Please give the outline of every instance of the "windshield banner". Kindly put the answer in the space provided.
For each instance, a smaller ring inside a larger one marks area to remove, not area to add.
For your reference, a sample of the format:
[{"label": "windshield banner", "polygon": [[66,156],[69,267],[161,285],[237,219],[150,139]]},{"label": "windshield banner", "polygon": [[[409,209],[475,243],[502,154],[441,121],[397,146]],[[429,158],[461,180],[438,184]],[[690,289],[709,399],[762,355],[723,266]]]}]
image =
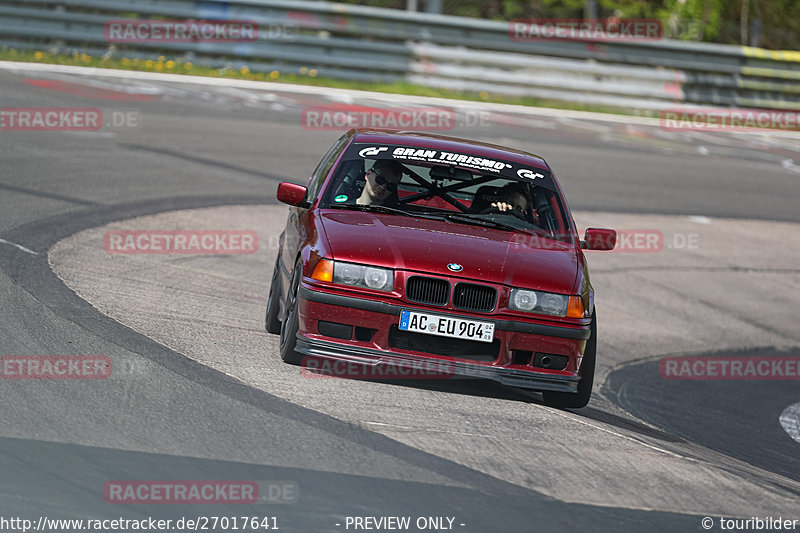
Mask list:
[{"label": "windshield banner", "polygon": [[553,189],[554,185],[552,178],[547,170],[533,166],[523,165],[519,163],[488,158],[472,154],[408,146],[357,143],[350,147],[344,159],[351,159],[358,157],[365,159],[393,159],[401,163],[424,166],[445,165],[469,170],[484,175],[495,175]]}]

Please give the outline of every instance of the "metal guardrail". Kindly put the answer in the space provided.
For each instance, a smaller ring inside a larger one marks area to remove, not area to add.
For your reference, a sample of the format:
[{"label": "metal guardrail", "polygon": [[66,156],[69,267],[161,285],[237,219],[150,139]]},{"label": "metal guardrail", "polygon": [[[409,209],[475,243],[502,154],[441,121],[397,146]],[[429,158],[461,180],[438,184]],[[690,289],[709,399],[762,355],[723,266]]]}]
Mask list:
[{"label": "metal guardrail", "polygon": [[687,77],[681,72],[670,69],[598,63],[591,61],[528,55],[517,53],[502,53],[445,47],[431,44],[411,45],[414,59],[410,66],[409,81],[423,85],[460,90],[498,92],[498,80],[502,80],[502,92],[509,95],[533,97],[554,100],[566,100],[583,104],[596,104],[632,108],[667,108],[676,106],[674,102],[684,100],[681,88]]},{"label": "metal guardrail", "polygon": [[[512,40],[508,23],[322,2],[302,2],[281,0],[9,0],[0,6],[0,44],[42,49],[90,51],[114,56],[139,57],[177,56],[214,66],[247,66],[252,71],[313,72],[326,77],[382,81],[406,80],[431,86],[632,107],[661,108],[681,103],[792,109],[800,109],[800,52],[776,52],[752,48],[665,40],[655,42]],[[105,21],[133,16],[143,18],[251,20],[263,28],[289,28],[294,33],[276,36],[263,32],[255,42],[237,42],[108,44],[103,31]]]}]

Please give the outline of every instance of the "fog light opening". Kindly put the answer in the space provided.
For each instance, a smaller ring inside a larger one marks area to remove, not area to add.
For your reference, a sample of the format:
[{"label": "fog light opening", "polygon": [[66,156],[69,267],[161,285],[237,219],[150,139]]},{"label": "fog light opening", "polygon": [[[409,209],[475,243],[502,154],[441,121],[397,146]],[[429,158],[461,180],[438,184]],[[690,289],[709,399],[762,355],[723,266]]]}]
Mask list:
[{"label": "fog light opening", "polygon": [[363,342],[368,342],[372,341],[372,337],[377,330],[359,326],[354,327],[354,334],[355,340]]},{"label": "fog light opening", "polygon": [[562,370],[566,367],[569,360],[567,356],[542,353],[536,353],[533,359],[533,366],[550,370]]},{"label": "fog light opening", "polygon": [[512,355],[512,363],[519,365],[528,365],[531,363],[531,359],[533,355],[533,351],[521,350],[513,350]]},{"label": "fog light opening", "polygon": [[352,340],[353,327],[349,325],[326,321],[318,321],[318,330],[321,335],[346,340]]}]

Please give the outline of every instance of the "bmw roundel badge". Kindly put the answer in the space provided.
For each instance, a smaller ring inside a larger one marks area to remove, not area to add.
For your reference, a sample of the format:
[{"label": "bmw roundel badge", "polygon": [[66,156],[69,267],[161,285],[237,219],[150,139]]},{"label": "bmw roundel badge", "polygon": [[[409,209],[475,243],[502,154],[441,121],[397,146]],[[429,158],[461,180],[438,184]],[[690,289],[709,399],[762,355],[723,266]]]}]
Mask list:
[{"label": "bmw roundel badge", "polygon": [[459,272],[463,270],[463,266],[461,264],[455,263],[451,263],[447,265],[448,269],[454,272]]}]

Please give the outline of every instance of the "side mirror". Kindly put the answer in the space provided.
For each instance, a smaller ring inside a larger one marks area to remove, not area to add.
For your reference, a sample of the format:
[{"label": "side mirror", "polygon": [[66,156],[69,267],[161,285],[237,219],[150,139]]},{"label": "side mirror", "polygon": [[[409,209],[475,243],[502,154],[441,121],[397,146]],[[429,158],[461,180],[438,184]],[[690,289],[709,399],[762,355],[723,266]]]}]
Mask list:
[{"label": "side mirror", "polygon": [[280,201],[289,205],[300,207],[309,207],[309,203],[305,201],[305,198],[307,190],[305,186],[287,182],[280,182],[277,191],[277,199]]},{"label": "side mirror", "polygon": [[616,243],[616,231],[612,229],[588,228],[585,232],[584,238],[581,242],[581,248],[591,250],[614,250]]}]

